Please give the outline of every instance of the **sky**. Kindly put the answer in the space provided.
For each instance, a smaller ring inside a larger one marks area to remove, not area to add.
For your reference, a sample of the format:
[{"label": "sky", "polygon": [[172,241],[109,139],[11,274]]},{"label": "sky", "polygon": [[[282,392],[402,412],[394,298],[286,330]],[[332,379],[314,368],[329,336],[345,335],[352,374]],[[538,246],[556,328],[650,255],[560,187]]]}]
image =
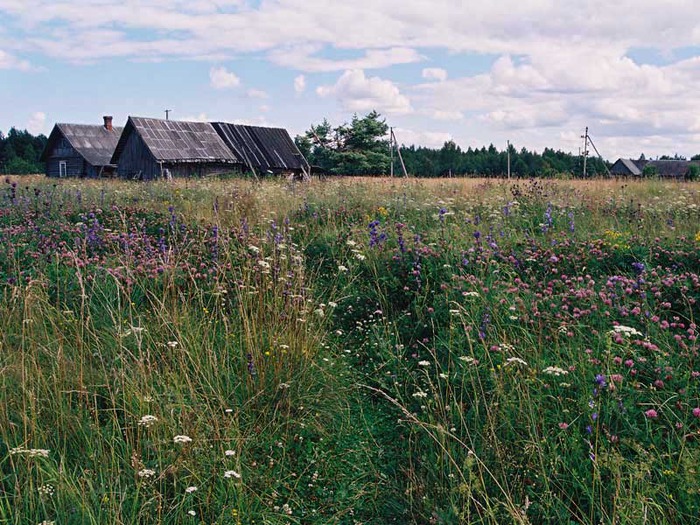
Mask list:
[{"label": "sky", "polygon": [[168,108],[172,119],[225,121],[286,127],[293,136],[326,118],[335,126],[376,109],[394,129],[399,143],[437,147],[452,139],[463,148],[493,145],[503,150],[507,143],[540,151],[545,147],[578,153],[586,125],[598,150],[605,159],[678,154],[688,156],[700,153],[700,0],[326,0],[0,0],[0,130],[6,133],[11,126],[47,135],[55,122],[102,123],[102,115],[113,115],[115,125],[124,125],[128,116],[162,117]]}]

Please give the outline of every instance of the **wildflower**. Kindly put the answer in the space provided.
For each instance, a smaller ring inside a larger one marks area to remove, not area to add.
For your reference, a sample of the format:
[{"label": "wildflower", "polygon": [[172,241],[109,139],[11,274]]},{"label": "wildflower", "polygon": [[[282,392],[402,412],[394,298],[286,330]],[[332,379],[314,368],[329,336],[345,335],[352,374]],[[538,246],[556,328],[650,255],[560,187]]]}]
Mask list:
[{"label": "wildflower", "polygon": [[233,478],[240,479],[241,477],[241,475],[237,472],[233,470],[229,470],[224,472],[224,477],[227,478]]},{"label": "wildflower", "polygon": [[560,422],[558,425],[559,428],[563,430],[564,430],[568,429],[569,425],[568,423],[564,422]]},{"label": "wildflower", "polygon": [[151,415],[146,415],[142,416],[138,423],[139,426],[149,427],[153,425],[154,423],[158,421],[158,417]]},{"label": "wildflower", "polygon": [[431,363],[430,362],[426,360],[421,360],[423,361],[419,361],[418,364],[420,366],[430,366]]},{"label": "wildflower", "polygon": [[346,243],[347,246],[352,247],[356,246],[357,243],[355,241],[351,240],[347,240]]},{"label": "wildflower", "polygon": [[56,522],[53,520],[44,520],[37,525],[56,525]]},{"label": "wildflower", "polygon": [[259,260],[258,263],[259,266],[265,269],[269,269],[270,268],[270,264],[266,261],[262,260]]},{"label": "wildflower", "polygon": [[179,344],[177,341],[168,341],[166,345],[172,349],[176,348]]},{"label": "wildflower", "polygon": [[607,384],[605,375],[599,374],[598,373],[595,377],[595,382],[600,388],[604,388]]},{"label": "wildflower", "polygon": [[543,373],[550,375],[558,376],[565,375],[569,373],[568,371],[554,366],[549,366],[542,370]]},{"label": "wildflower", "polygon": [[522,359],[517,357],[508,357],[504,366],[514,365],[518,365],[521,366],[528,367],[528,363]]},{"label": "wildflower", "polygon": [[46,449],[25,449],[21,447],[17,447],[10,450],[10,455],[22,454],[26,455],[31,458],[38,457],[48,458],[50,450]]},{"label": "wildflower", "polygon": [[355,253],[355,258],[360,261],[364,261],[366,258],[366,256],[361,253]]},{"label": "wildflower", "polygon": [[658,417],[658,413],[657,411],[653,409],[650,409],[644,412],[644,413],[646,417],[650,419],[654,419]]},{"label": "wildflower", "polygon": [[185,489],[185,492],[189,494],[190,493],[196,492],[198,489],[198,487],[194,486],[190,486]]},{"label": "wildflower", "polygon": [[347,267],[343,265],[339,265],[338,267],[338,271],[342,273],[344,273],[348,272],[348,268]]},{"label": "wildflower", "polygon": [[479,362],[478,360],[470,356],[460,356],[458,359],[466,363],[467,364],[476,366]]},{"label": "wildflower", "polygon": [[154,476],[156,472],[154,472],[156,471],[151,469],[147,469],[143,469],[138,471],[138,476],[142,478],[149,478]]},{"label": "wildflower", "polygon": [[613,329],[609,332],[612,334],[619,334],[625,337],[636,336],[642,336],[643,334],[634,328],[622,325],[618,325],[613,327]]},{"label": "wildflower", "polygon": [[462,293],[463,297],[478,297],[481,295],[477,292],[475,291],[465,291],[463,292]]},{"label": "wildflower", "polygon": [[420,390],[413,394],[413,397],[418,398],[425,398],[429,395],[427,393]]},{"label": "wildflower", "polygon": [[55,489],[53,485],[49,484],[45,484],[45,485],[40,486],[37,490],[40,495],[47,496],[52,496],[54,493]]},{"label": "wildflower", "polygon": [[178,435],[173,438],[174,439],[174,443],[179,444],[184,444],[192,442],[192,438],[186,435]]},{"label": "wildflower", "polygon": [[225,451],[225,456],[230,457],[235,455],[237,453],[233,450],[229,449]]},{"label": "wildflower", "polygon": [[693,416],[699,418],[700,418],[700,407],[697,407],[692,410],[692,412]]},{"label": "wildflower", "polygon": [[252,245],[249,245],[248,248],[252,253],[256,254],[260,252],[260,248],[256,246]]},{"label": "wildflower", "polygon": [[188,513],[191,516],[196,516],[196,511],[192,510],[189,510]]}]

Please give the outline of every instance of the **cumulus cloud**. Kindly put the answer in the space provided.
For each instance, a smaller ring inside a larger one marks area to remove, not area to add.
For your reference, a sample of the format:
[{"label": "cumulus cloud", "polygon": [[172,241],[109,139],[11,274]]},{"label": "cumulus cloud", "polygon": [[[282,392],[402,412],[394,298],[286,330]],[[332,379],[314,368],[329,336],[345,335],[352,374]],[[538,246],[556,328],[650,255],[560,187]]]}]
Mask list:
[{"label": "cumulus cloud", "polygon": [[304,75],[298,75],[294,80],[294,89],[295,93],[300,94],[305,91],[306,87],[306,80]]},{"label": "cumulus cloud", "polygon": [[446,132],[417,130],[398,127],[393,130],[394,132],[398,143],[406,146],[415,145],[437,148],[443,147],[444,143],[453,139],[452,135]]},{"label": "cumulus cloud", "polygon": [[429,80],[433,80],[442,81],[446,80],[448,76],[447,70],[440,68],[424,68],[422,71],[422,78]]},{"label": "cumulus cloud", "polygon": [[246,91],[246,95],[248,98],[261,99],[267,99],[269,95],[266,91],[254,88],[251,88]]},{"label": "cumulus cloud", "polygon": [[181,120],[185,121],[194,122],[210,122],[210,120],[207,114],[203,112],[196,115],[189,115],[182,118]]},{"label": "cumulus cloud", "polygon": [[374,110],[390,114],[406,114],[413,111],[410,101],[393,82],[377,77],[367,77],[363,70],[348,70],[343,73],[334,85],[317,87],[317,94],[322,97],[334,96],[345,110],[356,112],[361,112]]},{"label": "cumulus cloud", "polygon": [[386,49],[368,49],[359,57],[350,59],[324,58],[317,57],[312,55],[320,50],[320,46],[312,45],[303,45],[289,48],[285,47],[272,51],[269,55],[270,60],[276,64],[306,72],[328,72],[355,69],[379,69],[398,64],[406,64],[421,61],[422,57],[416,50],[404,47],[394,47]]},{"label": "cumulus cloud", "polygon": [[13,55],[0,49],[0,69],[16,69],[22,71],[30,71],[33,69],[31,65],[28,61],[19,59]]},{"label": "cumulus cloud", "polygon": [[[219,61],[254,54],[280,66],[307,73],[345,71],[334,85],[319,87],[318,94],[336,97],[344,109],[361,112],[374,107],[399,114],[411,112],[449,127],[458,121],[463,130],[458,138],[483,142],[521,136],[527,144],[568,145],[566,133],[580,134],[586,124],[596,130],[599,148],[616,153],[627,144],[658,144],[645,151],[663,153],[668,143],[658,137],[671,137],[675,150],[695,154],[700,126],[700,56],[681,61],[700,46],[700,18],[690,15],[697,10],[697,0],[673,0],[660,9],[658,0],[621,0],[606,4],[603,15],[600,1],[578,3],[535,0],[501,0],[495,3],[472,0],[409,0],[398,9],[396,0],[358,0],[343,5],[322,0],[278,0],[260,3],[243,0],[140,0],[136,9],[131,2],[119,4],[102,0],[0,0],[0,16],[11,39],[3,38],[0,67],[29,70],[31,64],[17,57],[43,55],[62,61],[86,62],[119,57],[135,60],[199,59]],[[472,56],[495,57],[493,65],[468,74],[433,66],[422,70],[423,84],[398,88],[390,79],[396,68],[365,76],[365,71],[430,60],[432,66],[443,52],[468,62]],[[240,78],[223,68],[211,68],[211,84],[219,89],[240,87]],[[306,77],[294,84],[296,94],[306,89]]]},{"label": "cumulus cloud", "polygon": [[225,67],[212,67],[209,74],[211,86],[216,89],[228,89],[240,86],[241,82],[238,76],[233,73],[228,71]]},{"label": "cumulus cloud", "polygon": [[39,111],[32,114],[26,124],[26,129],[31,133],[35,135],[46,132],[46,113]]}]

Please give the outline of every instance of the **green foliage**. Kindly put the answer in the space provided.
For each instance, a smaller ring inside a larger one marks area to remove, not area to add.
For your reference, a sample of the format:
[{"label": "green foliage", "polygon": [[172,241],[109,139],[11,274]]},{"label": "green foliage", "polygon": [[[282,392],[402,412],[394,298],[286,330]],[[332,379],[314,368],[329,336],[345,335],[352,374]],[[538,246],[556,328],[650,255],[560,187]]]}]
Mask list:
[{"label": "green foliage", "polygon": [[700,179],[700,165],[695,164],[691,164],[689,167],[687,176],[687,180],[691,181],[695,181],[699,179]]},{"label": "green foliage", "polygon": [[0,518],[8,523],[266,523],[433,523],[437,524],[620,523],[695,524],[700,513],[697,437],[700,427],[700,377],[696,320],[700,315],[700,196],[696,186],[655,181],[500,181],[332,180],[301,185],[277,181],[213,180],[131,184],[125,181],[51,181],[30,177],[0,187],[0,449]]},{"label": "green foliage", "polygon": [[656,166],[651,165],[647,165],[643,168],[642,172],[642,176],[646,178],[649,178],[657,176],[658,172]]},{"label": "green foliage", "polygon": [[0,132],[0,172],[7,174],[19,174],[42,173],[44,170],[43,164],[38,160],[46,144],[48,138],[43,135],[35,136],[27,131],[20,131],[12,127],[6,137]]}]

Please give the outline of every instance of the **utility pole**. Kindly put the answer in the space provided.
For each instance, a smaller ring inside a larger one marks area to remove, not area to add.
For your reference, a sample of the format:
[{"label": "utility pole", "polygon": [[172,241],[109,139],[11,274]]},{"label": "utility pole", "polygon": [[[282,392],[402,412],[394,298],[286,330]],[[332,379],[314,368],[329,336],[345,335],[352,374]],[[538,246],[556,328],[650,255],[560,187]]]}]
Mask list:
[{"label": "utility pole", "polygon": [[405,178],[406,177],[408,176],[405,166],[395,135],[393,131],[393,128],[390,128],[390,140],[396,145],[396,149],[397,153],[402,169]]},{"label": "utility pole", "polygon": [[510,149],[510,143],[508,139],[507,144],[507,175],[509,180],[511,177],[511,168]]},{"label": "utility pole", "polygon": [[394,137],[393,131],[393,127],[390,127],[390,157],[391,161],[390,166],[390,175],[393,179],[394,173],[394,143],[393,139]]},{"label": "utility pole", "polygon": [[169,109],[164,110],[165,112],[165,118],[166,116],[165,120],[169,120],[169,113],[173,110]]},{"label": "utility pole", "polygon": [[589,139],[588,134],[588,128],[586,125],[585,131],[585,135],[580,138],[584,138],[583,162],[583,178],[587,178],[587,166],[588,144]]}]

